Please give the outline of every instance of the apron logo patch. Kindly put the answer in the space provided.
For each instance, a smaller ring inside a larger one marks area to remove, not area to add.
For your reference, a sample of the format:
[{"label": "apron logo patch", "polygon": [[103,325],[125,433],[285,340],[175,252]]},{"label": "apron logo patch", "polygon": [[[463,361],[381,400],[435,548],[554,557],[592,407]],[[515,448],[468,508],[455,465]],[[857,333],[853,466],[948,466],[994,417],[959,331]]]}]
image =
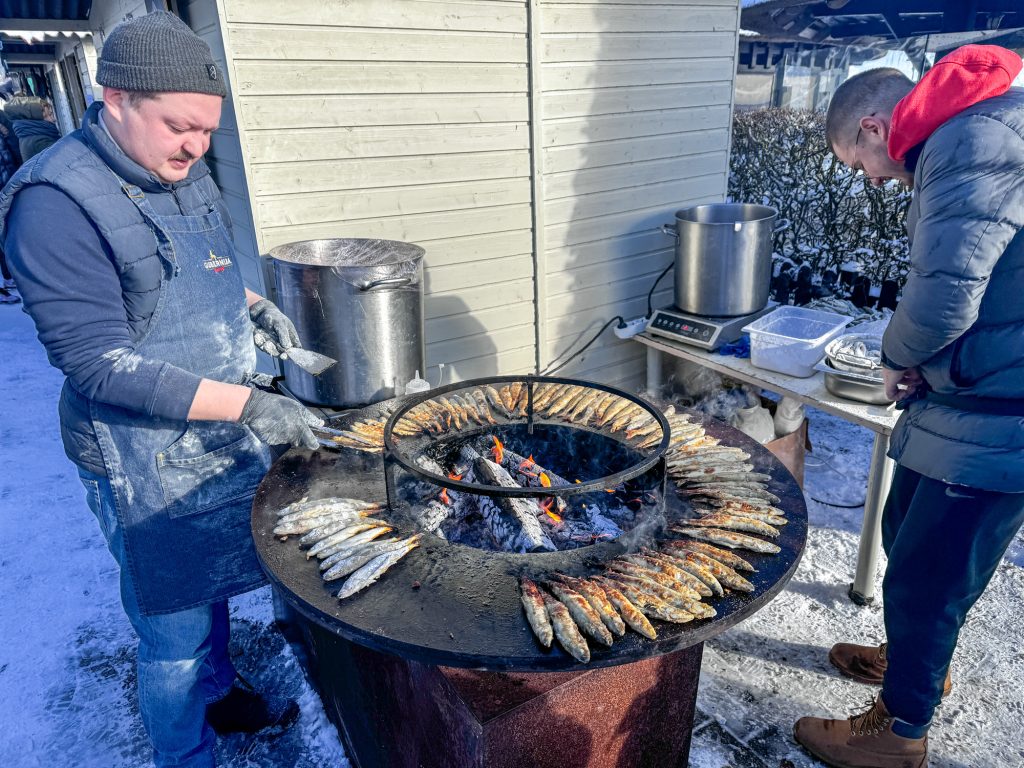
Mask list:
[{"label": "apron logo patch", "polygon": [[203,264],[204,268],[208,270],[211,270],[216,273],[220,273],[224,271],[226,267],[231,266],[232,262],[230,258],[225,256],[221,257],[214,254],[210,249],[207,259]]}]

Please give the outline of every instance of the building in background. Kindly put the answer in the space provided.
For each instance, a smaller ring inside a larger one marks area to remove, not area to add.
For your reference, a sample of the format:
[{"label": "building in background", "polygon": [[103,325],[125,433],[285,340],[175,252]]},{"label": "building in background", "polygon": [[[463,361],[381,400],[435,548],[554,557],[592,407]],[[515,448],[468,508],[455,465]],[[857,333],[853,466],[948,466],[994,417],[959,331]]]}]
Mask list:
[{"label": "building in background", "polygon": [[747,109],[771,106],[801,109],[824,109],[837,85],[852,75],[869,68],[895,67],[917,80],[936,60],[957,47],[970,43],[997,44],[1024,54],[1024,3],[1011,0],[915,0],[911,3],[896,3],[880,0],[743,0],[738,61],[736,108]]}]

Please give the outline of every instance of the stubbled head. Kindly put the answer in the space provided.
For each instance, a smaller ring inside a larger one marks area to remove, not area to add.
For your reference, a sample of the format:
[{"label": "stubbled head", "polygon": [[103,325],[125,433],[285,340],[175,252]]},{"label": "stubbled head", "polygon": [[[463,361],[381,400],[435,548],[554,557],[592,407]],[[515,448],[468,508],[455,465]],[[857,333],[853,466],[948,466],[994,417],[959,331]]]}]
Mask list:
[{"label": "stubbled head", "polygon": [[889,156],[887,146],[893,111],[896,105],[913,87],[913,81],[895,68],[880,68],[866,71],[848,79],[838,88],[831,101],[826,116],[825,132],[827,144],[839,160],[856,171],[863,171],[872,184],[879,185],[890,179],[897,179],[908,186],[912,184],[913,176],[902,162],[893,161]]},{"label": "stubbled head", "polygon": [[171,183],[185,179],[192,165],[208,151],[212,133],[216,130],[219,124],[223,99],[219,96],[199,93],[156,93],[127,91],[105,86],[103,119],[106,126],[121,149],[134,161],[165,183]]}]

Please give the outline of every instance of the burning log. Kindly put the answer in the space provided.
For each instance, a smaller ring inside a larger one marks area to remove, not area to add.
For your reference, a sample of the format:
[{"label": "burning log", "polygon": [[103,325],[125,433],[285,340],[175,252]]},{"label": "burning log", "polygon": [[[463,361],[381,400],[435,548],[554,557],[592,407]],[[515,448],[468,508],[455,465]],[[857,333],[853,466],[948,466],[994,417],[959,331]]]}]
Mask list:
[{"label": "burning log", "polygon": [[[542,529],[537,515],[542,511],[533,499],[507,497],[490,497],[480,496],[480,510],[493,535],[507,550],[522,552],[554,551],[556,547]],[[473,472],[478,480],[491,485],[516,488],[520,487],[503,467],[483,457],[474,459]]]},{"label": "burning log", "polygon": [[[502,466],[514,477],[519,484],[525,487],[566,487],[572,483],[535,462],[532,456],[525,458],[520,455],[505,448],[503,452],[503,459]],[[557,512],[561,514],[565,512],[567,504],[563,498],[556,497]]]}]

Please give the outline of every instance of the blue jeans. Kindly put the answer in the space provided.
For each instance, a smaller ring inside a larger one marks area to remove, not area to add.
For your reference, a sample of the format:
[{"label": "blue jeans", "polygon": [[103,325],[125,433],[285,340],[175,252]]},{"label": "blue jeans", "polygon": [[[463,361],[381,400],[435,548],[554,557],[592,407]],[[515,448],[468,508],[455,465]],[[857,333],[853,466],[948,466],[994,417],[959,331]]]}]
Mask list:
[{"label": "blue jeans", "polygon": [[898,465],[882,519],[883,546],[888,558],[883,587],[888,666],[883,683],[882,698],[889,712],[904,722],[893,729],[902,736],[919,737],[925,733],[940,700],[945,678],[965,617],[990,580],[1024,519],[1024,495],[981,490],[931,479]]},{"label": "blue jeans", "polygon": [[157,768],[211,768],[214,764],[215,733],[205,721],[206,705],[227,695],[236,674],[228,653],[229,626],[227,601],[162,615],[141,615],[125,559],[125,550],[109,479],[79,469],[79,474],[87,493],[87,502],[98,521],[111,553],[120,566],[120,588],[122,605],[138,637],[137,683],[140,713],[154,750],[154,761]]}]

